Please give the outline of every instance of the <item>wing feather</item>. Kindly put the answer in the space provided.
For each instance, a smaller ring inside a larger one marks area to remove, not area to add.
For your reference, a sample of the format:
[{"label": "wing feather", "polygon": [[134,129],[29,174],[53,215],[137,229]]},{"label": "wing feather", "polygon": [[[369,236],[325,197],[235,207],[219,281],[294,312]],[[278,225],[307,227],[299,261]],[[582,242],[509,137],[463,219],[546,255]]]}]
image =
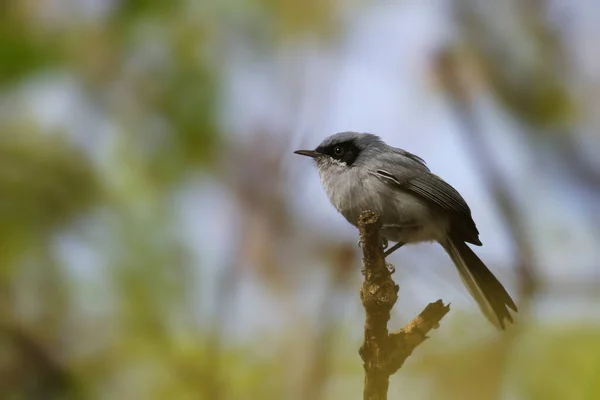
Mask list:
[{"label": "wing feather", "polygon": [[471,217],[471,211],[462,196],[450,185],[434,174],[428,173],[411,174],[408,178],[402,179],[390,172],[382,169],[378,169],[372,174],[387,183],[412,192],[417,195],[429,201],[434,203],[444,210],[465,215]]},{"label": "wing feather", "polygon": [[413,192],[439,205],[442,209],[470,216],[471,212],[465,201],[459,193],[450,185],[434,174],[429,173],[420,175],[419,176],[409,180],[405,183],[404,188]]},{"label": "wing feather", "polygon": [[[389,185],[398,189],[409,192],[447,213],[451,218],[450,234],[459,239],[480,246],[479,233],[475,223],[472,218],[470,209],[463,197],[449,184],[429,170],[422,159],[416,156],[402,153],[404,158],[384,156],[380,158],[380,167],[370,173]],[[396,153],[400,153],[400,149],[396,149]]]}]

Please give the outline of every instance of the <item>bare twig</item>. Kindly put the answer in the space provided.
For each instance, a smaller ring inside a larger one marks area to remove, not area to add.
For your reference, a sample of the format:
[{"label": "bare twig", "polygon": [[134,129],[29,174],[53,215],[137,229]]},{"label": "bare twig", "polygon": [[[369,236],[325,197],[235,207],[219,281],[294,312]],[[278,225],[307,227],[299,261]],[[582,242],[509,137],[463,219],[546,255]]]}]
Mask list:
[{"label": "bare twig", "polygon": [[439,325],[439,321],[450,311],[450,305],[444,305],[443,300],[441,300],[431,303],[423,310],[419,316],[414,319],[404,328],[397,332],[390,334],[392,350],[392,357],[390,360],[390,368],[395,372],[402,367],[403,363],[412,353],[415,348],[429,337],[425,334],[432,329],[436,329]]},{"label": "bare twig", "polygon": [[397,300],[397,295],[399,288],[392,279],[390,273],[386,267],[380,236],[381,223],[377,215],[372,212],[363,212],[359,219],[359,226],[363,251],[363,259],[365,274],[365,279],[361,291],[361,299],[366,312],[364,343],[359,351],[364,362],[365,376],[364,399],[387,399],[390,372],[387,366],[389,340],[387,324],[390,318],[390,312]]},{"label": "bare twig", "polygon": [[363,251],[363,258],[365,278],[361,291],[361,299],[366,312],[365,330],[364,341],[359,352],[364,362],[365,375],[364,400],[386,400],[389,383],[389,377],[399,369],[415,348],[427,338],[426,334],[432,329],[437,327],[441,319],[449,310],[449,306],[445,306],[441,300],[431,304],[416,318],[401,331],[389,335],[387,325],[390,318],[390,312],[397,300],[399,287],[393,280],[390,272],[386,266],[380,233],[381,223],[377,215],[371,211],[364,211],[359,218],[359,227]]}]

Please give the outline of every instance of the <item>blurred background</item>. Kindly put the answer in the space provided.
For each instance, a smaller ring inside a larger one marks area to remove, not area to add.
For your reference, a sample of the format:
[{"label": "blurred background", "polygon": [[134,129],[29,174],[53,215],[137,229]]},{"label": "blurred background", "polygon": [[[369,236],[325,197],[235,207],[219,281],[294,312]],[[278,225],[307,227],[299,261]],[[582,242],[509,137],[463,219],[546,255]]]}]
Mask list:
[{"label": "blurred background", "polygon": [[367,0],[3,0],[0,4],[0,399],[361,399],[364,375],[359,353],[364,316],[359,297],[361,280],[357,232],[329,205],[311,161],[292,154],[294,149],[315,147],[327,135],[346,130],[377,133],[390,144],[423,156],[432,170],[457,188],[469,203],[485,246],[475,249],[516,300],[520,309],[515,326],[501,335],[482,316],[441,247],[429,243],[405,248],[391,256],[400,293],[390,326],[400,328],[439,297],[453,307],[440,326],[392,379],[389,398],[432,399],[595,399],[600,397],[600,86],[600,7],[595,1]]}]

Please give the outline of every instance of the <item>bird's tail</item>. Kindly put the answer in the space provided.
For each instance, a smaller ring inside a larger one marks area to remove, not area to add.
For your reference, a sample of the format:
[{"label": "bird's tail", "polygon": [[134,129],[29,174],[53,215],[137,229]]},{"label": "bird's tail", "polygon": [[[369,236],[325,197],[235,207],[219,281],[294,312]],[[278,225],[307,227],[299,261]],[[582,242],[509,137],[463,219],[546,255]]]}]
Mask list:
[{"label": "bird's tail", "polygon": [[516,312],[517,308],[514,302],[499,281],[471,249],[463,241],[450,238],[445,243],[441,243],[455,264],[459,272],[461,278],[471,294],[477,302],[482,311],[491,323],[502,330],[505,328],[504,321],[506,319],[512,323],[513,319],[509,312],[508,307]]}]

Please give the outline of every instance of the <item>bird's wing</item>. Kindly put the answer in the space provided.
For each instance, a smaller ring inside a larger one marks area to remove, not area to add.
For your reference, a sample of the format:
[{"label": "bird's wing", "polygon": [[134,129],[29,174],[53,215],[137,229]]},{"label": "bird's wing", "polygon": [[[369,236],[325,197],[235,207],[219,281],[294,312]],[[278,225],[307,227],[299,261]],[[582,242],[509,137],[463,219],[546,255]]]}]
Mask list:
[{"label": "bird's wing", "polygon": [[[369,172],[395,189],[408,192],[447,213],[452,219],[451,229],[450,233],[460,239],[476,245],[482,245],[478,237],[479,233],[471,215],[471,210],[460,194],[449,184],[429,170],[421,159],[416,156],[411,157],[406,154],[397,152],[393,157],[388,154],[378,156],[378,166]],[[405,156],[398,158],[397,153]]]},{"label": "bird's wing", "polygon": [[475,223],[472,218],[470,209],[465,201],[462,197],[453,187],[437,176],[429,172],[425,171],[403,170],[403,172],[394,174],[385,169],[379,168],[370,173],[395,188],[409,192],[422,199],[438,207],[447,213],[452,217],[452,222],[449,233],[458,240],[462,240],[479,246],[482,244],[478,237],[479,233]]},{"label": "bird's wing", "polygon": [[[427,166],[425,161],[420,157],[403,149],[399,148],[391,147],[387,147],[394,152],[391,154],[382,155],[379,157],[383,157],[386,163],[391,163],[398,164],[399,161],[404,165],[413,169],[417,169],[427,171],[429,172],[429,168]],[[403,156],[399,158],[397,155]]]},{"label": "bird's wing", "polygon": [[401,174],[397,173],[395,174],[383,168],[379,168],[372,172],[372,174],[387,183],[398,188],[409,191],[418,196],[426,200],[435,204],[444,210],[466,216],[471,217],[471,211],[463,198],[453,187],[437,176],[429,172],[419,171],[419,173]]},{"label": "bird's wing", "polygon": [[398,148],[394,148],[394,151],[408,158],[417,163],[422,167],[424,167],[424,169],[429,170],[424,159],[414,154],[402,149]]},{"label": "bird's wing", "polygon": [[471,216],[471,212],[467,204],[460,194],[450,185],[436,175],[430,173],[420,175],[406,182],[405,188],[437,204],[443,209],[466,215]]}]

